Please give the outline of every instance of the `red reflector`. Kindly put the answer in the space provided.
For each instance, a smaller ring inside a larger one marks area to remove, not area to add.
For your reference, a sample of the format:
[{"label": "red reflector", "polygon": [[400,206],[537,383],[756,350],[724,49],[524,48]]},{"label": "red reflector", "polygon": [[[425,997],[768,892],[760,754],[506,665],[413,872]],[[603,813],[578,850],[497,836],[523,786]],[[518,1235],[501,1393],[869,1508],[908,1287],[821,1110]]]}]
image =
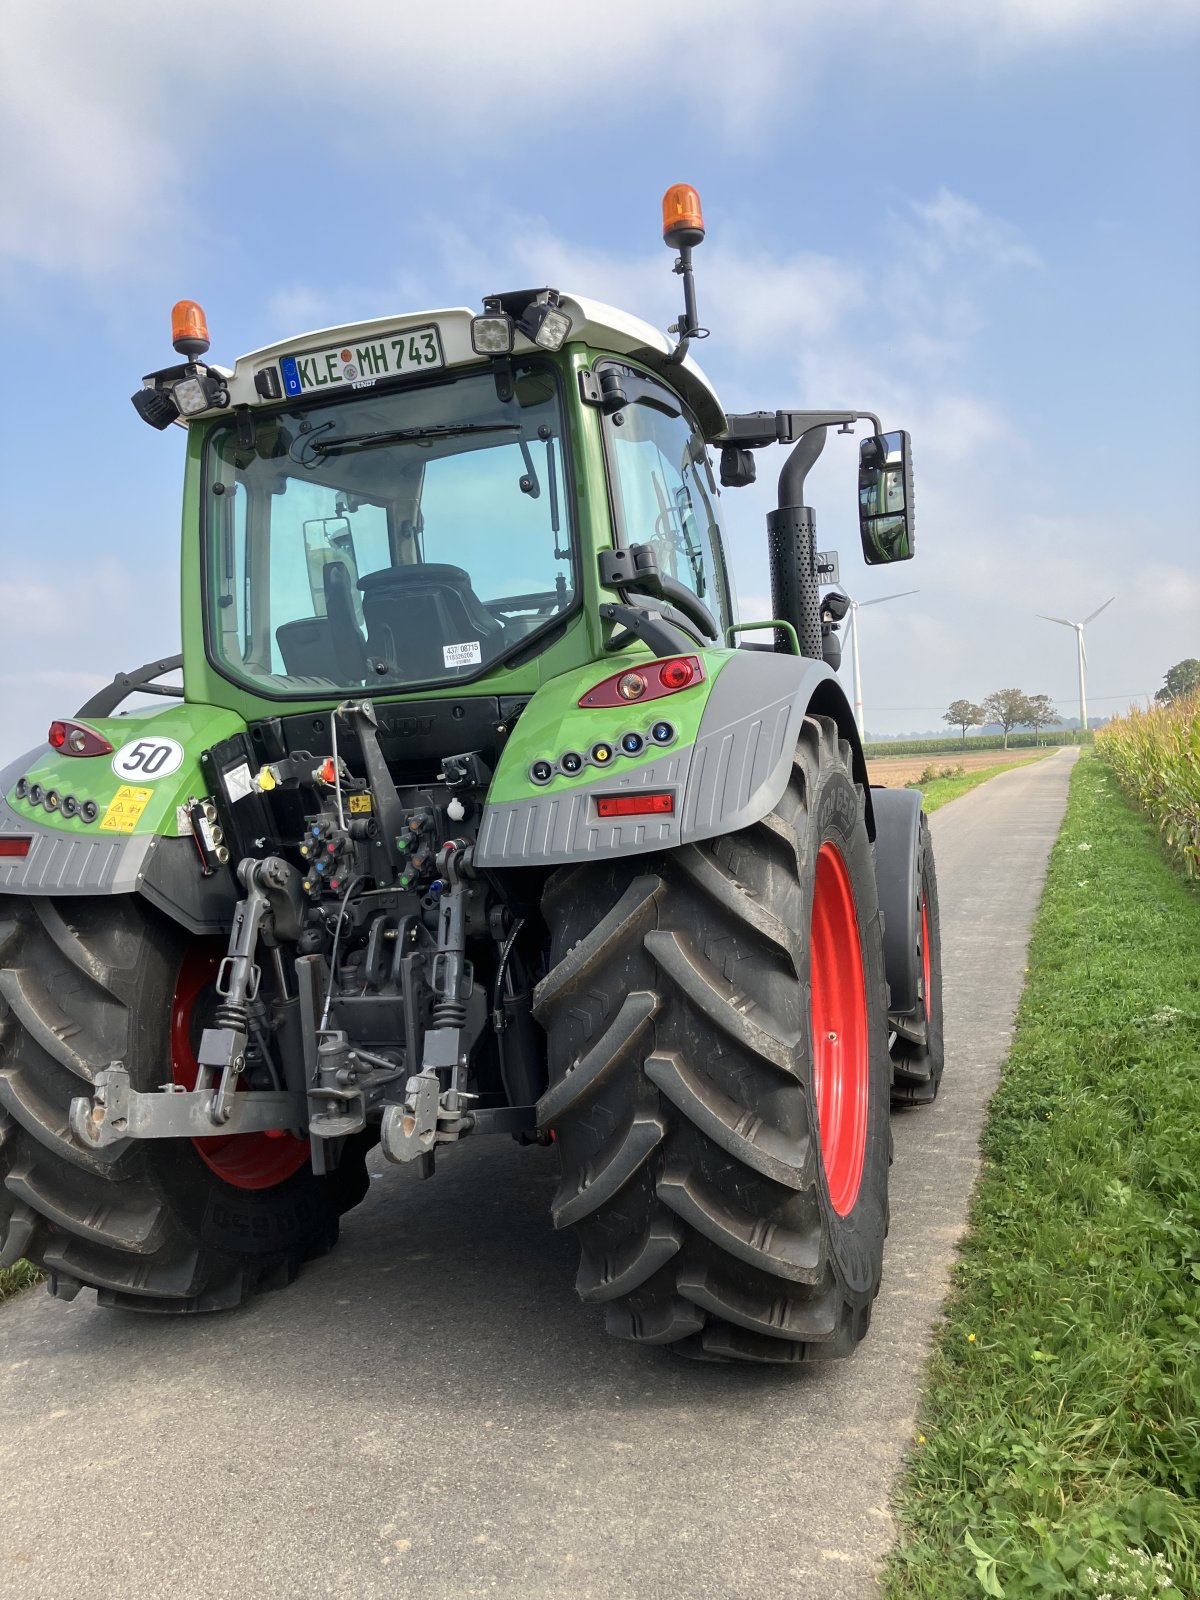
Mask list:
[{"label": "red reflector", "polygon": [[683,688],[690,684],[694,676],[694,669],[690,661],[685,658],[680,658],[663,665],[660,669],[660,680],[666,688],[673,691]]},{"label": "red reflector", "polygon": [[32,840],[31,836],[11,835],[0,836],[0,858],[22,858],[28,855]]},{"label": "red reflector", "polygon": [[674,814],[674,792],[597,797],[598,817],[605,818],[637,815]]}]

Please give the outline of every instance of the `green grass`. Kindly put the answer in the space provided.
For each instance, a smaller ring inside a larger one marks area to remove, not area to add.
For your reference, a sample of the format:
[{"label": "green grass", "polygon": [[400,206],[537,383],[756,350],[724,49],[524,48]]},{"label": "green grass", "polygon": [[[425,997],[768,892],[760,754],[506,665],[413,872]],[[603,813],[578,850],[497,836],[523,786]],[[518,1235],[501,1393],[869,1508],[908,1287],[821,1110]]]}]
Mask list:
[{"label": "green grass", "polygon": [[974,751],[1041,747],[1046,748],[1092,742],[1095,734],[1090,730],[1082,739],[1078,731],[1044,729],[1036,736],[1031,732],[1010,732],[1006,747],[1001,734],[970,735],[965,743],[956,732],[925,740],[878,740],[865,742],[864,747],[867,758],[911,755],[968,753]]},{"label": "green grass", "polygon": [[1200,891],[1167,862],[1150,823],[1128,806],[1110,769],[1087,753],[1079,761],[1035,928],[1013,1049],[989,1112],[983,1143],[985,1162],[953,1288],[931,1362],[919,1431],[895,1500],[901,1535],[883,1578],[887,1600],[1004,1596],[1009,1600],[1200,1597]]},{"label": "green grass", "polygon": [[915,781],[905,787],[921,789],[923,798],[923,809],[929,813],[944,805],[1000,773],[1018,768],[1044,758],[1041,754],[1011,762],[948,777],[936,778],[923,784]]},{"label": "green grass", "polygon": [[0,1303],[41,1279],[41,1274],[33,1265],[25,1261],[18,1261],[14,1266],[0,1270]]}]

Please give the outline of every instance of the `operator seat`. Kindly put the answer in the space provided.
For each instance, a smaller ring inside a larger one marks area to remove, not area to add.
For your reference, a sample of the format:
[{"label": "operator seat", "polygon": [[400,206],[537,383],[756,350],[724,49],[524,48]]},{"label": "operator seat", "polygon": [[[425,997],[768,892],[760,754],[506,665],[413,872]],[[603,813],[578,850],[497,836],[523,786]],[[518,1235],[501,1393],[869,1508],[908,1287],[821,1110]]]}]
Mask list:
[{"label": "operator seat", "polygon": [[366,650],[370,666],[381,676],[398,677],[408,681],[435,679],[449,671],[443,650],[449,646],[478,643],[482,662],[490,659],[504,631],[503,624],[488,611],[473,589],[468,572],[451,564],[432,563],[390,567],[359,579],[367,637]]},{"label": "operator seat", "polygon": [[350,571],[343,561],[335,561],[325,564],[322,579],[333,654],[337,665],[337,681],[347,684],[363,683],[367,670],[367,653],[355,613]]},{"label": "operator seat", "polygon": [[366,645],[356,619],[349,570],[342,561],[332,561],[325,565],[322,575],[326,615],[297,619],[281,624],[275,632],[286,675],[314,677],[326,684],[338,684],[346,687],[362,685],[367,671]]}]

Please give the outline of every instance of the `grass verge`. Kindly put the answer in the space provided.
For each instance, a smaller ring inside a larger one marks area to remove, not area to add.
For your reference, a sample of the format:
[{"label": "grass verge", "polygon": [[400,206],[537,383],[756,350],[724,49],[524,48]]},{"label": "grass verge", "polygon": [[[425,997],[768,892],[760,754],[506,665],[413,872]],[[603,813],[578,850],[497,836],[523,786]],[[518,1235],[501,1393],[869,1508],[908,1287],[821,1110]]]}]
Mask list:
[{"label": "grass verge", "polygon": [[1129,807],[1108,767],[1085,753],[1078,763],[1033,936],[1015,1040],[983,1134],[984,1169],[927,1379],[920,1430],[895,1499],[901,1535],[882,1580],[887,1600],[957,1600],[961,1597],[1194,1600],[1200,1593],[1200,1120],[1200,892],[1165,860],[1151,824]]},{"label": "grass verge", "polygon": [[0,1270],[0,1303],[12,1296],[40,1279],[41,1275],[37,1268],[25,1261],[18,1261],[14,1266]]},{"label": "grass verge", "polygon": [[932,779],[925,783],[915,782],[906,786],[920,789],[923,796],[923,808],[927,813],[935,810],[1001,773],[1013,770],[1045,758],[1042,753],[1019,761],[997,765],[947,777]]}]

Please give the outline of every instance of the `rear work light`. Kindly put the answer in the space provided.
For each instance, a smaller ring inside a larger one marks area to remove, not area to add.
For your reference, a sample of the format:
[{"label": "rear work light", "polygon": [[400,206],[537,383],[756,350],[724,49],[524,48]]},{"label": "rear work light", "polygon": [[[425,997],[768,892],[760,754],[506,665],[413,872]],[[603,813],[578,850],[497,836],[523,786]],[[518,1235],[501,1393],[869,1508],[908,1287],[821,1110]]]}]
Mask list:
[{"label": "rear work light", "polygon": [[580,708],[604,708],[657,699],[675,693],[704,681],[705,675],[703,664],[698,656],[689,655],[649,662],[613,675],[599,683],[578,701]]},{"label": "rear work light", "polygon": [[598,817],[603,818],[644,815],[669,815],[674,813],[674,792],[661,792],[598,797],[596,802]]},{"label": "rear work light", "polygon": [[23,858],[28,855],[32,840],[30,835],[2,835],[0,839],[0,858]]},{"label": "rear work light", "polygon": [[111,754],[114,748],[108,740],[91,728],[71,721],[56,720],[50,724],[47,737],[49,745],[67,756],[95,756]]}]

